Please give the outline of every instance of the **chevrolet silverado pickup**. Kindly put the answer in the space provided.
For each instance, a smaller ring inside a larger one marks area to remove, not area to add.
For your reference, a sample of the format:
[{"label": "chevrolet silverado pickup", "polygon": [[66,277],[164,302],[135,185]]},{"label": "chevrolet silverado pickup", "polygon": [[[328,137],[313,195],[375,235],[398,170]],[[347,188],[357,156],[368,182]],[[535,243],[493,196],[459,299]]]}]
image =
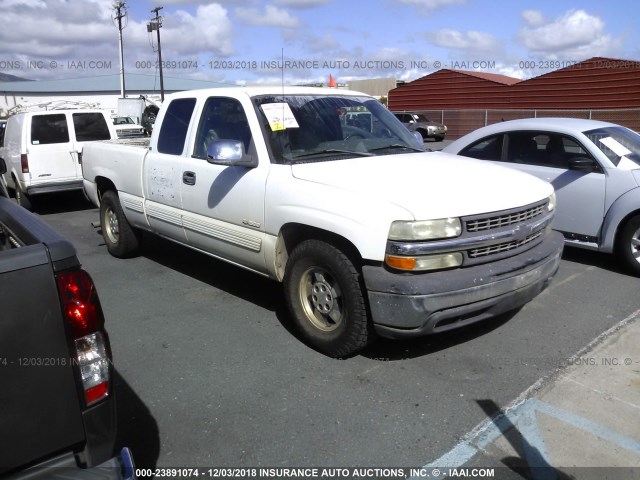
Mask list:
[{"label": "chevrolet silverado pickup", "polygon": [[[161,109],[150,141],[110,141],[85,144],[83,159],[84,184],[87,195],[100,210],[102,232],[108,251],[117,258],[135,255],[140,246],[140,232],[147,231],[283,283],[287,305],[302,338],[315,349],[334,357],[348,357],[366,346],[377,335],[395,338],[434,333],[461,327],[521,307],[543,290],[558,269],[563,245],[561,235],[551,230],[556,200],[551,185],[526,174],[449,154],[424,152],[424,146],[376,99],[354,91],[301,87],[267,88],[236,87],[182,92],[169,96]],[[356,115],[369,119],[358,126],[347,120]]]},{"label": "chevrolet silverado pickup", "polygon": [[[127,448],[115,455],[116,418],[111,355],[100,303],[91,278],[80,266],[74,247],[35,216],[9,199],[5,185],[0,178],[0,476],[7,479],[92,478],[119,479],[133,477],[133,464]],[[0,175],[6,171],[4,160],[0,158]]]}]

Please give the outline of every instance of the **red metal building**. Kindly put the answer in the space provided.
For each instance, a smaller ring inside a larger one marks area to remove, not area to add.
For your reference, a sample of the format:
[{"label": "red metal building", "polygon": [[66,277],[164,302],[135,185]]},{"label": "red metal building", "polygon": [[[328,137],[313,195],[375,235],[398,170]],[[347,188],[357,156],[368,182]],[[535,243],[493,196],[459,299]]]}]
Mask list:
[{"label": "red metal building", "polygon": [[447,124],[450,138],[455,138],[483,125],[509,119],[539,116],[562,116],[601,119],[624,125],[635,130],[640,130],[640,61],[595,57],[588,60],[531,79],[523,80],[496,74],[444,69],[391,90],[388,97],[388,106],[393,111],[422,111],[439,121]]}]

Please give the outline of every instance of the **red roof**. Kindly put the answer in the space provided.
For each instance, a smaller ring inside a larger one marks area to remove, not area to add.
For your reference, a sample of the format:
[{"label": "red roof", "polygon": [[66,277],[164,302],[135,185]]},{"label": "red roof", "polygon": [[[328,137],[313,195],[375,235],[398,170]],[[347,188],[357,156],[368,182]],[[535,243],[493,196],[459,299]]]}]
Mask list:
[{"label": "red roof", "polygon": [[473,71],[457,70],[450,70],[452,71],[463,74],[494,82],[506,85],[512,85],[518,83],[523,80],[517,78],[511,77],[505,75]]}]

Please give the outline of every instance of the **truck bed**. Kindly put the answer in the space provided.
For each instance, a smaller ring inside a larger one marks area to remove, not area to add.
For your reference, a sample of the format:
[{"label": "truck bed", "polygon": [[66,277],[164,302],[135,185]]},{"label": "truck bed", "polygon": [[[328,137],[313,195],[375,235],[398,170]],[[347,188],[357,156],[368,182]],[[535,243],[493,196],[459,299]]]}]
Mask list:
[{"label": "truck bed", "polygon": [[[127,192],[140,197],[143,197],[142,186],[142,174],[145,157],[149,147],[149,138],[138,138],[136,139],[126,139],[92,142],[84,146],[82,167],[85,184],[85,189],[90,197],[92,193],[92,188],[86,188],[87,182],[96,183],[103,179],[108,179],[115,184],[118,190]],[[92,198],[95,204],[99,203],[97,198]]]}]

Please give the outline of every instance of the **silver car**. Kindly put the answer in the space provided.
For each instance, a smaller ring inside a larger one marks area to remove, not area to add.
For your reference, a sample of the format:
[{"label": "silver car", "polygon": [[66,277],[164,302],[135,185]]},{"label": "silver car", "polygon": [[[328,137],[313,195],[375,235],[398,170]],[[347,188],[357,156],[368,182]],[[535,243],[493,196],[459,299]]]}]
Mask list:
[{"label": "silver car", "polygon": [[554,228],[564,234],[566,244],[592,250],[618,254],[623,261],[635,274],[640,275],[640,135],[622,126],[606,122],[564,118],[538,118],[503,122],[478,129],[445,147],[443,151],[469,157],[501,163],[548,181],[555,187],[557,198],[557,209]]},{"label": "silver car", "polygon": [[391,112],[412,132],[419,132],[425,142],[428,138],[432,138],[436,141],[442,141],[446,135],[447,127],[440,123],[431,120],[423,114],[410,112]]}]

